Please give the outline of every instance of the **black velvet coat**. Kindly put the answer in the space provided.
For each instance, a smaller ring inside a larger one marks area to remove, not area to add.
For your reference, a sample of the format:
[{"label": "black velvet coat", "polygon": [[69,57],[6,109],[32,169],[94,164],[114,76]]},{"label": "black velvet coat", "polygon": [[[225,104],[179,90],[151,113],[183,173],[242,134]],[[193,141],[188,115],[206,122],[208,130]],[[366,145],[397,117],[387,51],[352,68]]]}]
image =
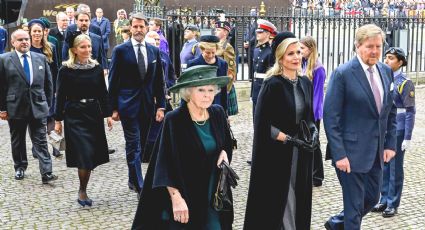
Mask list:
[{"label": "black velvet coat", "polygon": [[[145,230],[158,229],[187,229],[200,230],[205,226],[206,220],[207,208],[211,205],[208,201],[208,186],[211,173],[216,173],[218,176],[218,168],[213,166],[217,161],[221,150],[225,150],[228,156],[230,162],[232,158],[232,145],[229,128],[228,128],[226,115],[222,107],[218,105],[212,105],[208,110],[210,117],[211,128],[217,144],[216,154],[210,157],[208,157],[198,134],[191,119],[186,103],[173,111],[166,114],[160,137],[156,143],[148,169],[132,229],[141,229]],[[166,186],[177,188],[188,205],[189,213],[189,223],[184,225],[173,221],[173,217],[171,200]],[[220,220],[223,230],[232,228],[233,218],[233,211],[229,211],[220,213]]]},{"label": "black velvet coat", "polygon": [[[247,204],[244,227],[245,230],[255,229],[280,230],[283,222],[283,216],[287,200],[291,174],[293,147],[289,144],[284,144],[271,138],[271,133],[270,129],[272,125],[280,130],[284,133],[294,137],[298,131],[298,127],[296,124],[296,116],[294,92],[292,83],[279,76],[274,76],[264,81],[262,88],[259,95],[254,117],[254,135],[251,173]],[[298,160],[295,189],[296,203],[296,224],[297,230],[301,230],[310,229],[311,215],[312,185],[312,152],[304,152],[300,149],[298,152]],[[312,85],[307,77],[300,77],[298,84],[299,88],[304,95],[305,109],[302,119],[307,121],[308,124],[312,124],[313,119],[312,98]]]}]

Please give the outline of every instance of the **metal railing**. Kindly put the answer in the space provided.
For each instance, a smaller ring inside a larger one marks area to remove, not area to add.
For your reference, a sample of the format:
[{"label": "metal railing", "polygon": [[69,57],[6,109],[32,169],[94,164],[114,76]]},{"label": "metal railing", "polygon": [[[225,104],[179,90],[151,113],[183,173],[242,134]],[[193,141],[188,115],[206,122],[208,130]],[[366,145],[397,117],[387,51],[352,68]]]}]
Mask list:
[{"label": "metal railing", "polygon": [[372,23],[377,24],[386,32],[387,36],[384,50],[391,46],[400,46],[406,51],[408,58],[408,64],[404,71],[408,73],[415,72],[425,72],[425,12],[420,12],[411,17],[406,17],[407,13],[393,14],[386,16],[379,14],[371,14],[367,12],[352,14],[348,11],[338,11],[325,9],[321,10],[314,10],[304,13],[298,8],[285,9],[274,8],[268,9],[265,16],[249,16],[250,8],[214,8],[180,7],[169,10],[165,7],[145,7],[144,12],[147,17],[158,17],[164,19],[164,31],[167,35],[168,41],[171,48],[171,58],[174,63],[178,63],[180,50],[184,41],[183,37],[184,29],[187,24],[195,24],[199,26],[202,34],[212,34],[214,29],[214,23],[220,13],[225,13],[226,17],[234,28],[230,41],[238,55],[238,80],[248,80],[248,67],[247,60],[251,58],[251,50],[243,48],[244,36],[249,27],[251,21],[260,18],[266,19],[275,24],[279,31],[291,31],[299,38],[308,35],[313,36],[317,41],[320,60],[327,70],[328,75],[339,65],[349,60],[355,55],[354,48],[354,38],[356,29],[362,25]]}]

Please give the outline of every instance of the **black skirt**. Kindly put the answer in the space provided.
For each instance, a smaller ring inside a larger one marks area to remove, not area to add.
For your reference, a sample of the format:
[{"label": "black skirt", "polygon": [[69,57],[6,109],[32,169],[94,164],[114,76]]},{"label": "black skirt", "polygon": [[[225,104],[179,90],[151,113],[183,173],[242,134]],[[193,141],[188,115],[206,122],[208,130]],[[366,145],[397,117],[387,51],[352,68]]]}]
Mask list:
[{"label": "black skirt", "polygon": [[66,162],[68,167],[75,167],[81,169],[86,169],[91,170],[102,164],[109,162],[108,148],[105,131],[104,120],[102,116],[99,102],[96,99],[96,101],[84,103],[71,101],[66,105],[64,121],[65,128],[66,152]]}]

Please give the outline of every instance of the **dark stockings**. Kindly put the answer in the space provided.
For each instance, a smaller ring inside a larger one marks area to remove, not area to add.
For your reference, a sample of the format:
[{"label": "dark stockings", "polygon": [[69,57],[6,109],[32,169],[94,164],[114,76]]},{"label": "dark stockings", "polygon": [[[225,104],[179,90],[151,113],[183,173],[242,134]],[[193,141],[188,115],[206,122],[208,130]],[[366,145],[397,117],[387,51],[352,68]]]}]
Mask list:
[{"label": "dark stockings", "polygon": [[82,169],[78,169],[78,174],[80,182],[80,186],[78,195],[80,200],[87,200],[88,198],[86,191],[88,182],[90,177],[91,171],[92,170]]}]

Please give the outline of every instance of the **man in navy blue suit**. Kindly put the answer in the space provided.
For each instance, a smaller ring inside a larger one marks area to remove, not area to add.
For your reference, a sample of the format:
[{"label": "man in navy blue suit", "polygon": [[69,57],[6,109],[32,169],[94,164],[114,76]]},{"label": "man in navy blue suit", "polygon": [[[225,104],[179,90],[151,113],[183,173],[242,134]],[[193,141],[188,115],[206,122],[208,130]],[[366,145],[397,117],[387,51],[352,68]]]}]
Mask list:
[{"label": "man in navy blue suit", "polygon": [[[85,4],[80,4],[77,6],[77,10],[76,12],[77,14],[83,12],[87,13],[91,19],[91,11],[89,6]],[[102,33],[100,27],[97,27],[99,26],[93,24],[89,24],[89,28],[90,32],[91,32],[101,37],[102,37]],[[67,29],[67,33],[69,31],[77,31],[77,21],[75,17],[74,23],[69,23],[69,25]]]},{"label": "man in navy blue suit", "polygon": [[390,68],[379,62],[381,56],[385,34],[379,27],[373,24],[361,26],[356,32],[355,44],[357,56],[334,70],[329,82],[324,105],[324,125],[334,166],[343,191],[344,210],[339,215],[331,217],[325,224],[326,229],[338,229],[355,230],[360,229],[362,219],[373,207],[378,201],[381,187],[383,162],[388,162],[395,156],[396,142],[396,108],[393,103],[392,90],[393,75]]},{"label": "man in navy blue suit", "polygon": [[[98,61],[102,66],[105,72],[106,73],[108,69],[108,65],[105,52],[103,46],[102,38],[99,36],[89,31],[90,21],[90,14],[86,12],[83,11],[76,14],[76,19],[77,31],[81,31],[81,33],[88,34],[91,40],[92,46],[92,58]],[[69,47],[66,41],[63,45],[62,52],[62,57],[64,61],[68,59],[68,53]],[[67,30],[67,35],[74,32],[71,30]],[[65,38],[67,37],[66,35]]]},{"label": "man in navy blue suit", "polygon": [[127,159],[129,179],[128,184],[129,188],[139,193],[143,187],[143,180],[141,168],[141,158],[145,145],[150,123],[153,118],[160,123],[163,120],[166,101],[164,89],[165,87],[160,55],[159,49],[145,42],[144,38],[147,31],[147,21],[143,14],[137,13],[130,17],[130,30],[133,36],[130,40],[115,47],[112,53],[112,58],[109,76],[109,97],[113,112],[112,117],[115,121],[121,120],[126,144],[126,159]]},{"label": "man in navy blue suit", "polygon": [[101,8],[97,8],[96,11],[96,17],[91,20],[91,25],[95,25],[99,27],[102,35],[103,42],[103,46],[106,54],[108,54],[109,47],[109,37],[111,30],[111,25],[109,19],[103,17],[103,11]]}]

